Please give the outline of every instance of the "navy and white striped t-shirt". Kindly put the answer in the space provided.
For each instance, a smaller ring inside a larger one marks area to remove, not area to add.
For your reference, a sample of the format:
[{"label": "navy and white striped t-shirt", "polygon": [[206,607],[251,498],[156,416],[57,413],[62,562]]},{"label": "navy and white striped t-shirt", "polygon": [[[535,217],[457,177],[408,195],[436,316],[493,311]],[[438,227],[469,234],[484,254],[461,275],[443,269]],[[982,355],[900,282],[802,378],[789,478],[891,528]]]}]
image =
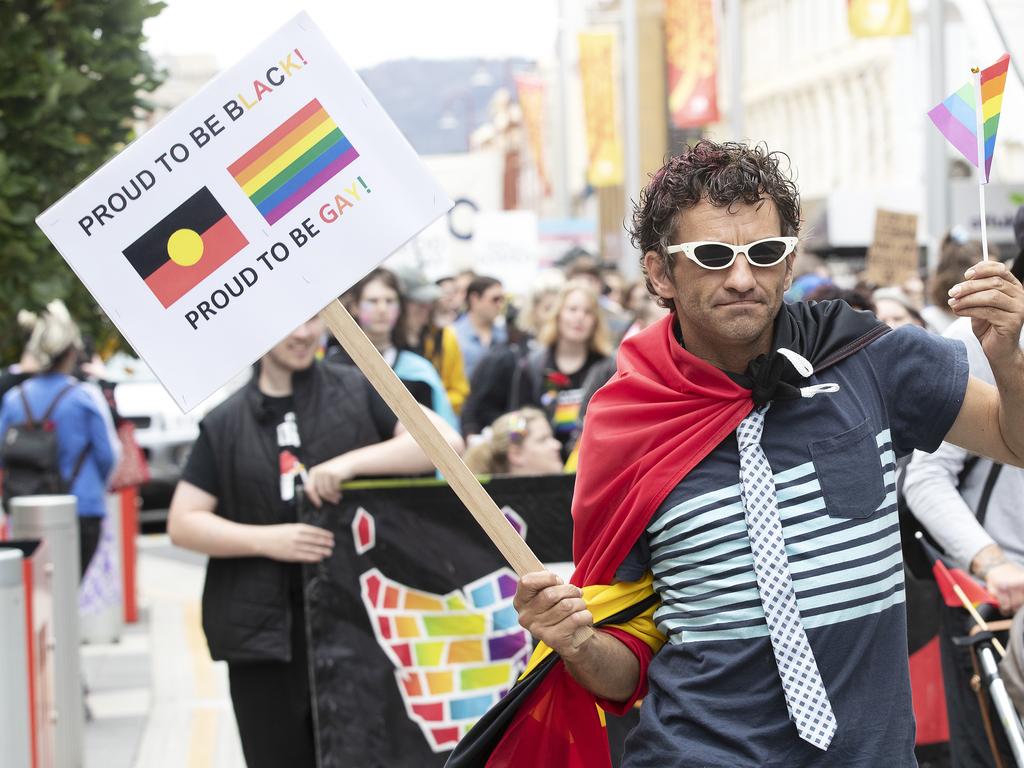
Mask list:
[{"label": "navy and white striped t-shirt", "polygon": [[787,550],[802,618],[838,722],[838,731],[827,753],[801,740],[790,721],[757,589],[740,496],[738,446],[733,434],[691,471],[662,504],[616,576],[631,581],[650,568],[662,603],[654,619],[669,641],[650,663],[648,695],[641,708],[640,723],[627,740],[624,767],[665,766],[903,768],[915,766],[913,717],[910,696],[903,579],[895,484],[895,460],[915,449],[934,451],[958,415],[969,375],[964,345],[907,327],[890,333],[806,383],[838,383],[840,391],[807,399],[775,401],[767,412],[762,443],[774,474]]}]

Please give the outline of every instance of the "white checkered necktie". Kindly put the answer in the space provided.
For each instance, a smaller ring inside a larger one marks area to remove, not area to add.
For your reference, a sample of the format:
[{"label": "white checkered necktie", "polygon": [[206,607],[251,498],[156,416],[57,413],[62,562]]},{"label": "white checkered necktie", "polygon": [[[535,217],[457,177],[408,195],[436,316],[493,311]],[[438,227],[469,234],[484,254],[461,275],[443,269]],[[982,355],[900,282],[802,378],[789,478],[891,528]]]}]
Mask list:
[{"label": "white checkered necktie", "polygon": [[757,584],[790,717],[802,738],[822,750],[827,750],[836,732],[837,723],[799,614],[794,586],[785,547],[772,470],[760,444],[765,414],[769,406],[753,410],[741,423],[736,432],[739,445],[741,489]]}]

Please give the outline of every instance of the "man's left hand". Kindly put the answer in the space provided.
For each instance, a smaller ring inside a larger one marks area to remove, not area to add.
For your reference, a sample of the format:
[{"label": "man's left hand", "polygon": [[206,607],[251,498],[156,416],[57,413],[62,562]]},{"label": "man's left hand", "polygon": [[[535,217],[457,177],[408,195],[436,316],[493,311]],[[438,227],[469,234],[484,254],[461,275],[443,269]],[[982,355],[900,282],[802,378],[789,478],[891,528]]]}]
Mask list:
[{"label": "man's left hand", "polygon": [[991,260],[980,262],[966,271],[965,276],[966,280],[954,286],[950,291],[949,305],[957,316],[972,318],[973,330],[990,362],[994,363],[1012,359],[1019,353],[1019,341],[1024,323],[1024,287],[1003,263]]},{"label": "man's left hand", "polygon": [[309,499],[314,506],[320,507],[324,501],[337,504],[341,498],[341,484],[352,478],[354,474],[349,466],[345,455],[341,455],[315,466],[309,470],[309,482],[305,490]]}]

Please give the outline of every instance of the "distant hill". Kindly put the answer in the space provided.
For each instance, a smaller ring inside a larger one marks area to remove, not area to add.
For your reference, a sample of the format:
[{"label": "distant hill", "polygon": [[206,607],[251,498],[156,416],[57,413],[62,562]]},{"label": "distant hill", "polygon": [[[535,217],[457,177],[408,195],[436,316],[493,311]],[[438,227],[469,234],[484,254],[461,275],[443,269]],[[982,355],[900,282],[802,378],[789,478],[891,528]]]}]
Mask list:
[{"label": "distant hill", "polygon": [[366,84],[419,154],[439,154],[466,151],[468,133],[488,120],[488,104],[496,90],[505,87],[514,95],[514,74],[534,69],[532,62],[524,59],[491,60],[483,59],[451,60],[447,61],[410,59],[386,62],[358,72]]}]

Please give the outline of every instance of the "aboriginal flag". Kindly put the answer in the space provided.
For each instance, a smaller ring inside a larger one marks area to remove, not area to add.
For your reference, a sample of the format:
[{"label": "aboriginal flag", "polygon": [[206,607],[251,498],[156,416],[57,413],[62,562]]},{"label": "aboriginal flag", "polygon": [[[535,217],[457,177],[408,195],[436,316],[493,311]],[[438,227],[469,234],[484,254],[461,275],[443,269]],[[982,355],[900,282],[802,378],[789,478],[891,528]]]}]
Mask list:
[{"label": "aboriginal flag", "polygon": [[185,294],[246,246],[248,241],[207,188],[203,187],[130,245],[123,252],[129,262],[164,307],[168,308]]}]

